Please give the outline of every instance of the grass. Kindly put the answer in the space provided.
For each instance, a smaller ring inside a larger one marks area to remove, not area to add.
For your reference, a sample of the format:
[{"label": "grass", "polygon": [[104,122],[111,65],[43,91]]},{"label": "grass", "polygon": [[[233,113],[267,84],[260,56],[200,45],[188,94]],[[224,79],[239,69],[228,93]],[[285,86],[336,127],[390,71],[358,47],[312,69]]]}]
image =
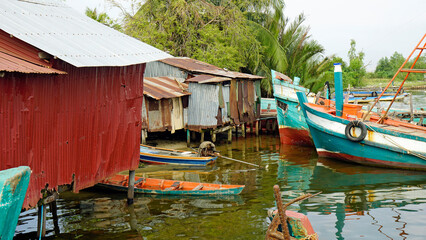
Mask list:
[{"label": "grass", "polygon": [[[370,78],[368,79],[364,79],[362,82],[362,87],[379,87],[384,88],[389,83],[390,79],[384,78]],[[419,81],[406,81],[404,84],[404,89],[417,88],[426,88],[426,80],[421,80]],[[395,79],[393,86],[395,87],[399,87],[402,81],[397,79],[396,81]]]}]

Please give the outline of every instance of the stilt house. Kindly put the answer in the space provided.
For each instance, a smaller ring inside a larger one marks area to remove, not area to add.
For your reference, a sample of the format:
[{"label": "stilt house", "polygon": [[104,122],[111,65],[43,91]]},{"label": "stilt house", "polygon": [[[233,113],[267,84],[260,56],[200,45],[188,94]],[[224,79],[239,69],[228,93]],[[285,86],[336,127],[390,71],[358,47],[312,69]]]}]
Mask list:
[{"label": "stilt house", "polygon": [[189,96],[187,130],[200,132],[207,129],[216,130],[230,126],[238,125],[255,122],[260,117],[260,81],[263,77],[254,75],[231,71],[217,67],[213,65],[189,58],[169,58],[147,64],[146,77],[152,77],[165,76],[174,77],[178,79],[184,79],[184,82],[188,84],[188,91],[192,94]]},{"label": "stilt house", "polygon": [[30,167],[32,171],[30,183],[23,208],[34,207],[42,196],[42,190],[57,191],[61,185],[72,185],[72,189],[77,192],[81,189],[92,186],[106,177],[124,170],[132,170],[138,167],[139,159],[139,142],[142,123],[141,114],[143,98],[143,76],[146,62],[167,58],[171,56],[155,48],[103,25],[75,11],[60,1],[34,0],[29,1],[1,0],[0,5],[0,134],[0,170],[25,165]]},{"label": "stilt house", "polygon": [[188,97],[191,93],[187,92],[188,85],[180,82],[175,78],[163,77],[146,77],[144,80],[144,102],[142,106],[142,130],[150,132],[170,131],[172,133],[185,127],[187,123]]}]

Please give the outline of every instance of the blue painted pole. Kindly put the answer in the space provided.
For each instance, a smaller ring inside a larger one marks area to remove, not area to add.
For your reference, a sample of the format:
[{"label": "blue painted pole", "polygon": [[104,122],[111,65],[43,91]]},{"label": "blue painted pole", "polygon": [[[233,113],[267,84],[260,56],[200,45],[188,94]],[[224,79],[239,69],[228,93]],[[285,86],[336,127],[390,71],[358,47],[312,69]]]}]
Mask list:
[{"label": "blue painted pole", "polygon": [[343,91],[342,72],[341,63],[334,63],[334,71],[335,91],[335,96],[336,112],[336,116],[342,117],[343,107]]},{"label": "blue painted pole", "polygon": [[298,86],[300,82],[300,78],[298,77],[294,77],[294,79],[293,84],[297,86]]}]

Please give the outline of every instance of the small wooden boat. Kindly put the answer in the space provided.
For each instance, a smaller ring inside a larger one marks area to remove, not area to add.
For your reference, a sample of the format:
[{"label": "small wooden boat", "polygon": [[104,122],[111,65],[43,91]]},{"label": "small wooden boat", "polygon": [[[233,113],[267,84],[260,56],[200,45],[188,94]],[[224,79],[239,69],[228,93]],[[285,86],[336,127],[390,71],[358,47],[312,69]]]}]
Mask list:
[{"label": "small wooden boat", "polygon": [[217,158],[216,156],[201,157],[197,152],[189,151],[175,150],[162,148],[158,148],[145,145],[140,145],[140,161],[151,164],[168,164],[191,165],[199,165],[203,166],[214,163]]},{"label": "small wooden boat", "polygon": [[31,171],[29,167],[21,166],[22,167],[13,168],[1,171],[0,172],[0,235],[0,239],[12,239],[14,235],[19,216],[21,212],[22,207],[25,197],[26,193],[29,183]]},{"label": "small wooden boat", "polygon": [[[137,193],[153,194],[168,195],[227,195],[240,194],[245,186],[243,185],[232,185],[220,184],[202,183],[182,181],[137,177],[135,179],[135,185],[134,192]],[[116,175],[107,179],[106,179],[96,185],[105,188],[120,191],[127,191],[128,187],[128,175]]]}]

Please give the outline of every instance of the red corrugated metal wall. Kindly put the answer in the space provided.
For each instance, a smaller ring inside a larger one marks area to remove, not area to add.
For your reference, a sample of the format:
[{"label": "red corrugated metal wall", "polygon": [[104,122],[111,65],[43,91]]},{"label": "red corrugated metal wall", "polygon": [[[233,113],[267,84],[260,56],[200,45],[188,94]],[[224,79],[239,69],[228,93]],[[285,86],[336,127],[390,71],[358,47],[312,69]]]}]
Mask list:
[{"label": "red corrugated metal wall", "polygon": [[143,76],[145,64],[122,67],[116,67],[76,68],[60,60],[56,60],[53,67],[65,71],[67,75],[59,75],[8,73],[0,80],[1,101],[0,106],[0,150],[1,154],[0,170],[23,165],[31,166],[32,172],[30,184],[23,207],[35,206],[41,195],[40,191],[47,183],[51,189],[61,185],[72,183],[75,174],[74,187],[76,191],[93,185],[100,180],[119,171],[137,168],[139,160],[139,144],[141,125],[141,116],[143,89]]}]

